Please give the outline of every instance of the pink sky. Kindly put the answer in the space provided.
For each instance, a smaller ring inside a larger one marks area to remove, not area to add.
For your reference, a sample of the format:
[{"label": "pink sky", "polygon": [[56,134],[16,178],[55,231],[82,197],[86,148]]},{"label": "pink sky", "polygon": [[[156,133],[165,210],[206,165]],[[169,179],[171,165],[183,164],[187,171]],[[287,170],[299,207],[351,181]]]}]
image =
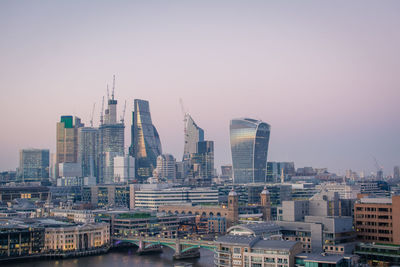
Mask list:
[{"label": "pink sky", "polygon": [[153,121],[159,132],[164,151],[180,159],[183,151],[183,125],[179,102],[181,98],[199,126],[205,130],[206,139],[215,141],[216,166],[230,162],[229,133],[229,119],[247,116],[268,122],[272,126],[269,157],[271,161],[294,161],[298,167],[305,166],[326,167],[341,174],[347,169],[374,171],[373,155],[384,165],[386,175],[392,173],[393,165],[400,165],[400,72],[400,15],[400,1],[338,1],[332,2],[304,1],[300,3],[255,1],[154,1],[150,2],[106,1],[67,1],[63,2],[41,1],[0,1],[0,77],[1,83],[0,116],[0,170],[16,169],[18,162],[18,149],[31,147],[55,149],[55,128],[60,115],[78,115],[88,124],[93,103],[96,102],[95,122],[98,122],[101,99],[113,74],[117,75],[116,96],[122,110],[123,100],[128,100],[126,120],[126,146],[130,145],[130,120],[134,98],[149,99]]}]

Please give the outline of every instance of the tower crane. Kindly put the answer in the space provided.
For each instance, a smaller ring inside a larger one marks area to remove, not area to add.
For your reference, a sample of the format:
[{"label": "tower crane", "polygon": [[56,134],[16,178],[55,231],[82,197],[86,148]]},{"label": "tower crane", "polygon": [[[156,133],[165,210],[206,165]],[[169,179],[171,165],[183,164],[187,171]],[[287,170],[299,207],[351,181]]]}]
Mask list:
[{"label": "tower crane", "polygon": [[124,123],[124,120],[126,108],[126,99],[125,101],[124,106],[122,114],[121,119],[120,118],[121,123]]},{"label": "tower crane", "polygon": [[102,105],[100,117],[100,124],[102,125],[104,121],[103,119],[104,107],[104,97],[103,95],[102,101]]},{"label": "tower crane", "polygon": [[90,124],[92,128],[93,126],[93,120],[95,107],[95,103],[94,102],[91,116]]},{"label": "tower crane", "polygon": [[383,166],[379,164],[376,158],[374,157],[373,157],[375,164],[375,168],[376,166],[377,171],[376,175],[378,179],[382,179],[383,177]]}]

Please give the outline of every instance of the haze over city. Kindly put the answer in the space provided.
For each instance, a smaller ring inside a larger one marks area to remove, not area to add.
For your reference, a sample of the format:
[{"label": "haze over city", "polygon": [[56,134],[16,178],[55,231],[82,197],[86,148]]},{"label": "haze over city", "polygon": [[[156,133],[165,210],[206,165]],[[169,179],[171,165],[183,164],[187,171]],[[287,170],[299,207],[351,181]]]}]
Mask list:
[{"label": "haze over city", "polygon": [[125,100],[127,101],[125,147],[130,146],[130,129],[133,98],[149,100],[153,123],[159,132],[164,152],[173,154],[177,159],[181,159],[183,148],[183,116],[180,109],[179,98],[183,99],[186,108],[199,126],[204,129],[206,138],[215,142],[215,165],[230,164],[229,121],[236,117],[250,117],[262,120],[272,125],[268,161],[294,161],[297,167],[305,166],[326,167],[334,172],[343,173],[347,169],[375,171],[373,157],[377,158],[387,175],[400,163],[400,125],[399,120],[400,48],[400,3],[396,1],[337,1],[333,2],[305,1],[290,4],[286,2],[192,1],[121,2],[75,1],[62,2],[40,1],[1,1],[0,6],[0,59],[1,99],[0,170],[16,169],[19,149],[30,147],[55,149],[56,124],[62,115],[77,115],[88,126],[94,102],[96,104],[94,120],[98,126],[102,96],[106,95],[106,85],[112,83],[112,75],[116,74],[116,94],[119,118]]}]

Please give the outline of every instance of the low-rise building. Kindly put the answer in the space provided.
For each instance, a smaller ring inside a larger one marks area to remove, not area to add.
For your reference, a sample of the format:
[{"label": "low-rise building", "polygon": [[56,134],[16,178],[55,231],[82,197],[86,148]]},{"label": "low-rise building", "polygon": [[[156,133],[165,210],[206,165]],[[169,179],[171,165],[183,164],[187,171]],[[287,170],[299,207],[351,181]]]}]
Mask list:
[{"label": "low-rise building", "polygon": [[216,242],[216,248],[214,256],[214,262],[215,266],[246,266],[269,267],[291,267],[295,266],[295,255],[302,251],[301,245],[299,242],[278,240],[265,240],[260,237],[247,236],[243,235],[226,235],[217,238]]},{"label": "low-rise building", "polygon": [[50,252],[62,252],[83,251],[95,249],[104,247],[108,247],[110,243],[110,235],[109,224],[105,223],[98,223],[96,224],[70,225],[49,226],[45,228],[45,251]]}]

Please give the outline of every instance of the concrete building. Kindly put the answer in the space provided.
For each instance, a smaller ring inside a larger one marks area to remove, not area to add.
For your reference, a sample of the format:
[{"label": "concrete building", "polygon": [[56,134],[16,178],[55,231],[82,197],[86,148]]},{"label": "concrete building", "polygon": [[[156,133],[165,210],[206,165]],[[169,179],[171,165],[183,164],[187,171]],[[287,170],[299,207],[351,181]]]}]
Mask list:
[{"label": "concrete building", "polygon": [[125,156],[118,156],[114,157],[114,182],[118,183],[122,183],[133,182],[135,179],[135,159],[132,157],[127,155]]},{"label": "concrete building", "polygon": [[82,202],[91,204],[100,208],[106,207],[109,208],[116,207],[125,208],[129,208],[130,202],[130,187],[126,185],[98,185],[94,186],[86,186],[82,188]]},{"label": "concrete building", "polygon": [[361,186],[359,185],[352,185],[344,183],[324,183],[319,186],[316,187],[316,188],[327,191],[332,192],[336,192],[339,194],[339,198],[342,199],[357,199],[357,193],[358,195],[361,191]]},{"label": "concrete building", "polygon": [[227,226],[229,227],[238,223],[239,218],[238,209],[238,196],[236,192],[232,190],[229,194],[228,199],[228,206],[220,206],[198,205],[195,206],[191,205],[164,205],[159,207],[158,211],[167,213],[168,214],[181,214],[200,215],[206,217],[215,217],[213,216],[225,217],[227,222]]},{"label": "concrete building", "polygon": [[80,163],[59,163],[58,167],[59,173],[59,177],[83,177],[82,174],[82,168]]},{"label": "concrete building", "polygon": [[188,175],[189,180],[189,184],[193,186],[210,186],[212,179],[214,175],[214,141],[202,141],[197,143],[196,153],[190,155],[189,161],[190,163],[190,167]]},{"label": "concrete building", "polygon": [[360,199],[354,204],[354,223],[359,240],[364,242],[390,244],[400,245],[400,196],[392,196],[392,198],[380,198],[364,197],[360,194]]},{"label": "concrete building", "polygon": [[165,179],[168,181],[175,181],[176,179],[176,159],[170,154],[162,154],[157,157],[157,161],[156,172],[159,179]]},{"label": "concrete building", "polygon": [[323,252],[339,254],[351,254],[354,249],[356,235],[352,227],[352,217],[330,217],[310,216],[306,216],[304,221],[276,221],[275,223],[281,227],[282,238],[286,240],[298,241],[302,243],[303,252],[311,253],[321,253]]},{"label": "concrete building", "polygon": [[218,205],[218,191],[210,188],[197,188],[193,189],[187,188],[167,188],[158,186],[144,185],[130,185],[131,204],[131,208],[140,208],[156,210],[164,206],[179,205],[194,205],[208,204]]},{"label": "concrete building", "polygon": [[98,223],[96,224],[72,225],[60,225],[56,227],[52,226],[45,228],[45,250],[49,252],[53,251],[57,251],[68,252],[82,250],[91,250],[103,247],[108,247],[110,244],[110,234],[109,225],[106,223]]},{"label": "concrete building", "polygon": [[233,235],[226,235],[217,238],[215,242],[217,247],[215,251],[214,262],[215,266],[243,266],[280,267],[284,266],[287,267],[291,267],[295,266],[295,255],[302,251],[300,242],[277,240],[264,240],[260,237]]},{"label": "concrete building", "polygon": [[95,219],[97,214],[102,213],[105,211],[103,210],[83,210],[63,209],[58,208],[54,209],[50,209],[50,216],[55,217],[57,217],[67,219],[72,222],[82,224],[86,224],[95,223]]},{"label": "concrete building", "polygon": [[22,149],[20,151],[19,174],[20,179],[22,182],[41,181],[49,178],[49,149]]}]

